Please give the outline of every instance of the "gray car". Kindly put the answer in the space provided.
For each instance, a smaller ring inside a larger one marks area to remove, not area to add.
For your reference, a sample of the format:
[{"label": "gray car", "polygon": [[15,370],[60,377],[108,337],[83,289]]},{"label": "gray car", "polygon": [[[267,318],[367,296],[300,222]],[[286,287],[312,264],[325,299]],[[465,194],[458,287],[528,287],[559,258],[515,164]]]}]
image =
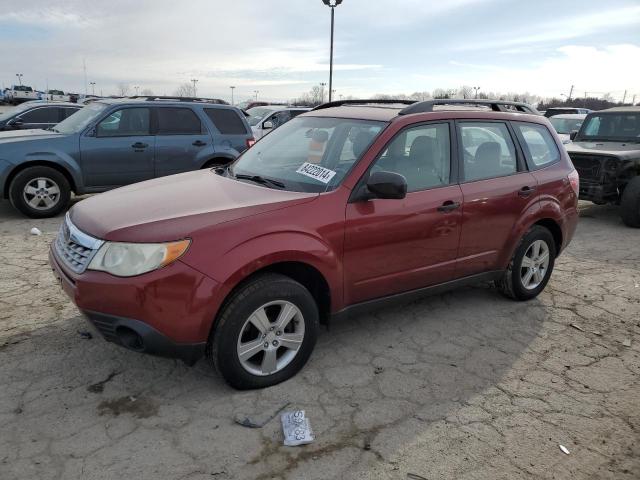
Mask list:
[{"label": "gray car", "polygon": [[251,129],[241,111],[231,106],[205,102],[183,102],[176,100],[97,100],[49,130],[23,130],[0,133],[0,194],[25,215],[35,218],[54,216],[67,206],[71,193],[80,194],[100,192],[129,184],[172,174],[230,163],[254,142]]}]

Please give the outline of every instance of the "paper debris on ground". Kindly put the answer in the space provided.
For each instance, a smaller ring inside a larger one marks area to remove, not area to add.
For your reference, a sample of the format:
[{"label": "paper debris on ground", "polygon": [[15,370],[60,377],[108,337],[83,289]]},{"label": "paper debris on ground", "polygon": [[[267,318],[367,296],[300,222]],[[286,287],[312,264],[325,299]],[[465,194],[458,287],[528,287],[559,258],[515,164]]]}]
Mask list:
[{"label": "paper debris on ground", "polygon": [[563,445],[559,445],[560,450],[567,455],[571,454],[570,453],[570,452],[567,447],[566,447]]},{"label": "paper debris on ground", "polygon": [[622,341],[622,345],[626,347],[630,347],[631,345],[631,339],[629,338],[627,338]]},{"label": "paper debris on ground", "polygon": [[574,323],[571,323],[570,326],[573,327],[573,328],[578,330],[584,332],[584,329],[578,325]]},{"label": "paper debris on ground", "polygon": [[308,444],[314,441],[315,437],[310,425],[309,421],[305,414],[305,410],[296,410],[292,411],[283,412],[281,418],[282,425],[284,436],[284,446],[295,446]]},{"label": "paper debris on ground", "polygon": [[42,233],[38,228],[34,227],[30,230],[31,235],[36,235],[38,236],[42,234]]}]

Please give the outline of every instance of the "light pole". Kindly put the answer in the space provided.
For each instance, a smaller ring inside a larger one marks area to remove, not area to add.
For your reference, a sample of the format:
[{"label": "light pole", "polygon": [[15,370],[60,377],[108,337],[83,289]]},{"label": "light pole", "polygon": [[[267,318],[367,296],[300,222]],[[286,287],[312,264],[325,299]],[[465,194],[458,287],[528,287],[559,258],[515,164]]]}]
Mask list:
[{"label": "light pole", "polygon": [[237,87],[233,86],[230,86],[231,92],[231,104],[233,107],[234,103],[234,89]]},{"label": "light pole", "polygon": [[21,79],[23,76],[23,74],[19,73],[17,73],[16,76],[17,76],[19,81],[19,85],[22,85],[21,80]]},{"label": "light pole", "polygon": [[96,96],[95,95],[95,88],[96,82],[90,82],[90,84],[92,88],[92,95]]},{"label": "light pole", "polygon": [[330,63],[329,86],[329,103],[332,99],[332,85],[333,63],[333,53],[334,31],[334,11],[337,6],[341,4],[343,0],[322,0],[324,4],[331,8],[331,26],[330,49]]},{"label": "light pole", "polygon": [[193,96],[196,97],[197,95],[196,83],[198,82],[198,79],[194,79],[196,78],[190,80],[193,84]]},{"label": "light pole", "polygon": [[256,102],[257,101],[259,92],[259,90],[254,90],[255,98]]},{"label": "light pole", "polygon": [[322,82],[320,83],[321,89],[321,103],[324,103],[324,88],[326,85],[326,83]]},{"label": "light pole", "polygon": [[475,91],[475,99],[478,99],[478,91],[479,91],[481,87],[473,87],[473,88]]}]

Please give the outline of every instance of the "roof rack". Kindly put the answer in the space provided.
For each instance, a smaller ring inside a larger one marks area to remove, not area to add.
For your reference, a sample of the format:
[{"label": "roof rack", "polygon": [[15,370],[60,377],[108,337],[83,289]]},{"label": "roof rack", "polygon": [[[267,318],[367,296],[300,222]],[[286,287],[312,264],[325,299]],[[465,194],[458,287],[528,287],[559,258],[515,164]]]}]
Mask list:
[{"label": "roof rack", "polygon": [[214,99],[195,97],[164,96],[155,96],[142,95],[138,96],[132,96],[127,98],[138,99],[143,99],[147,101],[154,101],[163,100],[167,101],[188,102],[195,102],[217,104],[221,104],[228,105],[228,102],[221,99]]},{"label": "roof rack", "polygon": [[535,108],[528,104],[520,102],[497,100],[458,99],[434,99],[415,103],[405,108],[399,112],[399,115],[404,115],[417,113],[432,112],[434,106],[441,105],[470,105],[489,106],[493,111],[508,112],[513,112],[514,110],[518,112],[541,115]]},{"label": "roof rack", "polygon": [[335,107],[346,105],[356,105],[379,104],[400,104],[411,105],[417,102],[413,100],[404,100],[382,99],[362,99],[360,100],[343,100],[324,103],[315,107],[312,111]]}]

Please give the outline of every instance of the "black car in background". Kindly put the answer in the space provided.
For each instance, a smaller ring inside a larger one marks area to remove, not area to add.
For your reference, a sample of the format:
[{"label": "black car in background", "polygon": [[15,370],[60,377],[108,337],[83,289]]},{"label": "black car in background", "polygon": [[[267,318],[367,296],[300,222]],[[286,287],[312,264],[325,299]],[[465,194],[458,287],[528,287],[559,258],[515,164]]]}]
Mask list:
[{"label": "black car in background", "polygon": [[49,129],[67,118],[82,108],[82,105],[66,102],[49,102],[37,100],[23,103],[9,109],[0,115],[0,131],[27,129]]}]

